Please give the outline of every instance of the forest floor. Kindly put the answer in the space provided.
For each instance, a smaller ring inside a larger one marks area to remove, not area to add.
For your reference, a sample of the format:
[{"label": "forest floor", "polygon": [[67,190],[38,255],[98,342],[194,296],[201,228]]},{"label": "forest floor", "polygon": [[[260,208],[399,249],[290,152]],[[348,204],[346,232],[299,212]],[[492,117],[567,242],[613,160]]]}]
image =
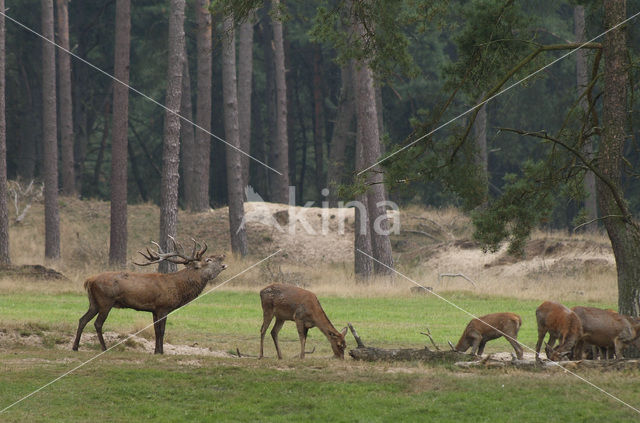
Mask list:
[{"label": "forest floor", "polygon": [[[452,366],[420,363],[362,363],[346,358],[345,362],[332,361],[329,344],[317,330],[311,330],[306,349],[318,349],[303,362],[296,358],[300,346],[294,324],[285,324],[280,337],[285,360],[273,360],[273,342],[266,336],[266,360],[256,360],[262,316],[257,291],[270,282],[288,282],[314,290],[337,328],[351,321],[367,345],[383,348],[420,348],[432,345],[422,333],[428,328],[441,349],[458,338],[470,316],[424,291],[411,290],[416,284],[402,277],[363,284],[353,278],[353,213],[335,209],[288,210],[286,204],[246,203],[250,256],[242,260],[227,256],[229,267],[216,281],[224,281],[281,248],[281,254],[205,295],[168,318],[164,358],[151,355],[154,337],[149,313],[114,309],[105,323],[107,345],[123,342],[94,361],[99,349],[92,324],[85,329],[79,352],[69,351],[78,321],[88,304],[82,285],[86,276],[108,269],[109,203],[61,198],[61,261],[45,263],[42,206],[35,203],[22,223],[11,225],[11,252],[14,265],[44,265],[65,275],[64,279],[46,279],[13,273],[0,274],[0,410],[80,364],[80,369],[1,414],[0,421],[86,421],[89,417],[118,422],[134,419],[220,421],[280,421],[311,418],[339,421],[437,420],[478,421],[532,421],[550,413],[559,419],[632,421],[638,415],[626,406],[563,371],[529,371],[514,369],[460,369]],[[618,296],[612,253],[604,234],[535,233],[522,258],[509,257],[504,250],[486,254],[474,240],[469,219],[455,209],[433,210],[409,206],[393,216],[401,231],[391,237],[398,271],[475,315],[511,310],[524,318],[518,340],[532,348],[537,338],[534,310],[542,300],[555,299],[571,306],[580,304],[614,308]],[[186,244],[191,237],[207,242],[211,252],[229,251],[228,210],[223,208],[195,214],[179,213],[179,239]],[[640,390],[640,371],[608,372],[581,370],[579,375],[635,407]],[[157,237],[159,213],[154,205],[129,206],[129,259]],[[486,353],[509,358],[511,347],[504,339],[489,342]],[[313,232],[299,225],[290,233],[287,216],[302,213]],[[356,345],[349,334],[347,351]],[[323,216],[328,229],[323,233]]]}]

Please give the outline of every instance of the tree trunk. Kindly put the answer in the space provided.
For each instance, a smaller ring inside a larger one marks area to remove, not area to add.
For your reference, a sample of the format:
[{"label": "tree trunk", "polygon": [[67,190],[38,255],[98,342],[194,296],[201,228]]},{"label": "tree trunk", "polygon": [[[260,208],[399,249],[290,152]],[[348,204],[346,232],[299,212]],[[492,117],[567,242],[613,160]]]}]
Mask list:
[{"label": "tree trunk", "polygon": [[341,88],[339,102],[336,114],[331,143],[330,156],[328,164],[328,179],[327,186],[330,190],[329,201],[331,207],[336,207],[338,198],[337,193],[338,186],[343,182],[343,177],[345,170],[345,150],[352,126],[355,114],[353,86],[353,78],[351,72],[351,66],[344,64],[341,68]]},{"label": "tree trunk", "polygon": [[[357,135],[361,140],[362,148],[358,153],[364,155],[360,158],[362,165],[358,169],[368,168],[380,159],[381,149],[375,98],[375,92],[372,71],[366,63],[358,62],[355,66],[355,98],[357,121]],[[389,225],[384,204],[386,197],[381,168],[377,166],[365,173],[367,187],[367,210],[370,228],[372,253],[373,257],[380,262],[374,262],[375,273],[383,275],[392,275],[393,260],[390,241],[388,235]],[[363,30],[359,28],[359,33],[363,34]]]},{"label": "tree trunk", "polygon": [[[60,236],[58,202],[58,178],[57,123],[55,46],[43,40],[42,60],[43,64],[42,76],[43,80],[42,88],[43,96],[43,132],[44,178],[45,186],[44,190],[45,204],[45,258],[56,260],[60,258]],[[54,21],[53,0],[42,0],[42,35],[49,40],[54,41]]]},{"label": "tree trunk", "polygon": [[[226,16],[224,20],[223,49],[222,53],[223,63],[222,71],[223,75],[223,91],[225,135],[227,142],[239,149],[240,147],[238,120],[238,108],[236,66],[236,55],[233,16]],[[241,159],[241,153],[235,149],[227,146],[226,155],[227,181],[231,246],[234,254],[243,256],[247,255],[247,247],[246,230],[244,224],[244,204],[243,179]]]},{"label": "tree trunk", "polygon": [[111,105],[107,102],[104,107],[104,118],[103,131],[98,153],[94,167],[93,184],[93,190],[97,190],[97,188],[100,184],[101,169],[104,157],[104,153],[106,146],[109,134],[109,121],[108,121],[111,111]]},{"label": "tree trunk", "polygon": [[275,174],[271,179],[273,182],[271,191],[272,201],[279,203],[288,203],[289,199],[289,170],[287,124],[287,97],[286,93],[285,64],[283,38],[283,28],[280,13],[280,0],[273,0],[272,3],[273,14],[274,18],[272,19],[274,50],[274,62],[276,94],[276,135],[272,145],[273,161],[272,167],[281,173],[281,175]]},{"label": "tree trunk", "polygon": [[325,141],[324,120],[324,98],[322,90],[321,52],[320,47],[316,45],[313,49],[313,85],[314,115],[314,145],[315,167],[315,178],[317,193],[317,199],[321,199],[321,193],[326,181],[323,170],[324,160],[324,155],[323,150]]},{"label": "tree trunk", "polygon": [[304,193],[305,179],[307,164],[307,148],[308,144],[307,129],[305,123],[305,115],[300,98],[300,93],[301,91],[298,85],[299,78],[293,78],[293,90],[294,94],[296,115],[300,130],[300,137],[302,142],[301,149],[300,172],[296,186],[297,190],[296,195],[300,202],[304,202]]},{"label": "tree trunk", "polygon": [[[587,196],[584,206],[585,208],[587,221],[591,221],[597,219],[597,209],[596,188],[595,175],[590,171],[586,171],[584,179],[584,189]],[[585,49],[580,49],[575,52],[576,56],[576,72],[577,88],[579,96],[583,94],[588,84],[587,55]],[[574,22],[576,42],[581,43],[585,42],[586,38],[585,27],[585,13],[584,6],[577,4],[574,8]],[[587,158],[592,159],[594,150],[591,138],[584,141],[583,152]],[[586,119],[589,107],[588,100],[585,95],[580,101],[580,106]],[[585,227],[595,229],[598,225],[594,223]]]},{"label": "tree trunk", "polygon": [[[127,258],[127,168],[128,134],[128,87],[114,81],[113,92],[112,143],[111,176],[110,242],[109,259],[110,266],[125,267]],[[114,76],[125,84],[129,84],[130,30],[130,0],[117,0],[116,4],[115,47],[114,58],[115,62],[114,71]]]},{"label": "tree trunk", "polygon": [[[264,101],[265,105],[264,122],[263,128],[264,132],[259,148],[264,151],[264,156],[269,164],[273,167],[275,159],[274,155],[276,151],[273,147],[276,139],[276,122],[277,118],[275,72],[275,63],[272,39],[273,29],[268,7],[264,7],[263,16],[261,20],[261,38],[263,42],[264,65],[265,71],[265,97]],[[264,196],[268,201],[274,201],[272,191],[277,182],[276,180],[277,174],[265,167],[260,166],[258,170],[259,174],[267,181]]]},{"label": "tree trunk", "polygon": [[[194,178],[196,156],[195,127],[190,123],[183,121],[181,124],[181,150],[182,158],[181,162],[182,170],[182,183],[185,202],[190,209],[194,210],[195,191]],[[183,117],[190,122],[193,122],[193,117],[191,97],[191,83],[189,71],[189,59],[185,44],[183,71],[181,105],[180,110]]]},{"label": "tree trunk", "polygon": [[[75,63],[74,66],[72,90],[73,94],[75,133],[74,150],[74,159],[75,189],[78,194],[82,194],[83,180],[89,135],[89,122],[87,106],[84,100],[86,95],[89,80],[88,71],[88,67],[83,63],[79,64]],[[77,45],[77,54],[81,57],[87,57],[87,42],[86,37],[79,37]],[[77,6],[82,11],[86,3],[81,2]]]},{"label": "tree trunk", "polygon": [[[371,237],[371,228],[369,220],[367,193],[356,196],[355,200],[354,237],[354,271],[357,281],[362,281],[368,279],[373,275],[374,263],[371,258],[373,255]],[[355,162],[356,172],[366,167],[364,148],[366,148],[366,143],[362,136],[361,132],[357,130],[356,143],[356,155]]]},{"label": "tree trunk", "polygon": [[[486,205],[488,201],[488,165],[487,142],[487,121],[486,102],[480,109],[473,124],[475,147],[475,163],[478,169],[478,176],[481,178],[482,186],[483,205]],[[484,98],[484,94],[482,94],[480,99]]]},{"label": "tree trunk", "polygon": [[[598,162],[601,172],[614,183],[618,192],[622,192],[621,183],[621,166],[626,135],[627,117],[627,100],[628,68],[625,26],[606,33],[603,44],[604,67],[603,126]],[[621,210],[619,204],[614,201],[613,192],[598,178],[597,183],[598,194],[597,196],[602,216],[625,216],[623,217],[606,217],[603,221],[611,242],[616,262],[618,281],[618,305],[620,313],[635,316],[640,315],[640,230],[628,210]],[[621,0],[605,1],[605,28],[610,28],[626,18],[626,0]]]},{"label": "tree trunk", "polygon": [[[212,89],[212,20],[208,8],[209,0],[200,0],[196,11],[197,15],[197,88],[196,123],[207,131],[211,132],[212,97],[211,93]],[[193,172],[193,201],[190,205],[191,211],[204,211],[210,209],[209,197],[210,153],[211,145],[210,134],[196,128],[194,167]]]},{"label": "tree trunk", "polygon": [[[74,143],[72,102],[71,91],[71,67],[69,54],[59,49],[58,51],[59,88],[58,86],[60,109],[60,127],[61,163],[62,195],[72,196],[76,195],[74,169]],[[70,50],[69,41],[68,0],[56,0],[57,12],[57,25],[58,43],[65,49]]]},{"label": "tree trunk", "polygon": [[[377,116],[378,126],[378,131],[381,140],[385,132],[384,131],[383,108],[382,90],[382,86],[380,82],[374,80],[375,99]],[[380,142],[381,148],[381,153],[384,153],[384,145]]]},{"label": "tree trunk", "polygon": [[[238,50],[238,120],[239,126],[240,148],[243,152],[250,154],[251,140],[251,105],[252,85],[253,63],[253,24],[254,13],[251,12],[245,22],[241,24],[239,29]],[[249,157],[245,155],[241,155],[243,187],[249,185]]]},{"label": "tree trunk", "polygon": [[[9,231],[8,216],[7,193],[7,177],[6,144],[5,87],[5,20],[4,15],[0,15],[0,264],[5,265],[10,264],[9,245]],[[4,0],[0,0],[0,10],[5,11],[5,4]]]},{"label": "tree trunk", "polygon": [[[168,110],[165,115],[163,151],[163,164],[161,182],[161,193],[160,236],[159,243],[166,252],[169,242],[169,236],[175,237],[177,232],[179,166],[180,118],[172,111],[179,110],[181,102],[185,36],[184,31],[184,16],[185,0],[171,0],[170,7],[168,47],[168,62],[167,83],[166,106]],[[177,265],[163,261],[159,267],[159,271],[166,273],[175,271]]]}]

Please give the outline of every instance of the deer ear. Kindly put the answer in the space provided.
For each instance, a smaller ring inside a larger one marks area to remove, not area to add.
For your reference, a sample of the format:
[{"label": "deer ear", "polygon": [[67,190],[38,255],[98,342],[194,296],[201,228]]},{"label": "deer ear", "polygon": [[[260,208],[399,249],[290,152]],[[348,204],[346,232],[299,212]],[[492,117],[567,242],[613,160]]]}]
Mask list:
[{"label": "deer ear", "polygon": [[346,336],[348,329],[348,327],[344,327],[341,332],[341,333],[343,337]]}]

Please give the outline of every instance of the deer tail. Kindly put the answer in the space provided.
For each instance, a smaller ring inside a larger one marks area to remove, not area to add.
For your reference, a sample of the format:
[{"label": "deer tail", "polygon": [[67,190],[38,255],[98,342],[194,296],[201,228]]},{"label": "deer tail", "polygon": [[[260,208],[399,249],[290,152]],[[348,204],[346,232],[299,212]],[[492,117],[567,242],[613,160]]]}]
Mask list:
[{"label": "deer tail", "polygon": [[85,280],[84,285],[84,289],[87,290],[89,289],[89,286],[93,279],[91,278],[89,278]]}]

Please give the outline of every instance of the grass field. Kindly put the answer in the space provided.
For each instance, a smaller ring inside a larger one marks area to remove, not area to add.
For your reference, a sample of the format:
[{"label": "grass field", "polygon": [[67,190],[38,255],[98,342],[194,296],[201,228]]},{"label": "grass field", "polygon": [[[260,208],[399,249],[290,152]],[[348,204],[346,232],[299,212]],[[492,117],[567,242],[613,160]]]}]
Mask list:
[{"label": "grass field", "polygon": [[[92,324],[87,325],[78,353],[70,350],[78,320],[89,306],[82,284],[87,275],[107,270],[108,203],[64,199],[61,208],[63,258],[49,265],[66,274],[68,281],[45,281],[0,277],[0,411],[90,359],[88,363],[0,414],[0,422],[169,421],[410,421],[500,422],[553,420],[568,421],[636,421],[639,414],[572,375],[557,370],[461,369],[450,364],[406,362],[372,363],[333,360],[329,343],[317,329],[310,330],[306,350],[317,349],[303,361],[298,359],[299,343],[294,323],[286,323],[279,338],[285,359],[278,362],[270,336],[265,345],[266,359],[218,357],[183,351],[176,355],[155,356],[129,341],[100,356]],[[257,356],[262,315],[258,291],[269,282],[281,281],[301,284],[316,292],[328,316],[339,330],[350,321],[368,346],[420,348],[431,343],[421,333],[428,328],[439,346],[446,349],[447,339],[455,343],[471,317],[434,296],[410,294],[413,284],[398,276],[393,284],[379,279],[368,285],[356,284],[350,262],[297,263],[295,249],[225,284],[168,317],[165,342],[179,347],[194,346],[217,351]],[[458,248],[456,242],[468,243],[468,220],[454,210],[432,211],[411,208],[403,224],[421,231],[429,231],[445,241],[435,244],[421,236],[399,235],[394,241],[398,269],[417,281],[436,288],[438,293],[477,316],[498,311],[518,312],[524,320],[518,340],[533,348],[536,341],[535,308],[545,299],[556,299],[570,306],[581,304],[615,309],[616,294],[615,275],[606,241],[596,235],[578,236],[538,234],[537,246],[526,261],[495,265],[502,257],[483,255],[478,249]],[[43,262],[42,207],[37,203],[22,224],[11,227],[11,259],[18,264]],[[578,374],[636,408],[640,406],[640,371],[611,371],[581,370]],[[211,242],[213,251],[225,250],[226,212],[218,210],[206,214],[180,214],[182,232]],[[149,242],[149,234],[157,231],[158,210],[152,204],[129,207],[129,257]],[[114,308],[103,329],[121,338],[142,330],[140,336],[152,341],[151,314]],[[268,234],[252,231],[253,256],[243,261],[228,257],[229,268],[215,281],[219,284],[281,247],[289,248]],[[439,273],[463,272],[476,280],[477,288],[459,278],[437,284]],[[511,346],[503,338],[487,344],[486,353],[511,351]],[[347,335],[347,350],[356,346],[352,335]]]},{"label": "grass field", "polygon": [[[117,348],[1,414],[1,421],[85,421],[89,419],[116,421],[151,419],[158,421],[289,421],[293,420],[342,421],[436,420],[441,421],[534,421],[545,415],[568,421],[630,421],[638,415],[570,375],[559,372],[527,372],[515,370],[459,370],[446,365],[426,365],[417,363],[373,364],[332,360],[328,341],[316,330],[310,331],[309,349],[315,346],[317,351],[302,362],[296,358],[299,346],[294,324],[288,323],[280,334],[285,360],[223,359],[199,356],[156,356],[136,350]],[[84,342],[77,354],[68,349],[79,318],[88,304],[83,293],[25,294],[11,292],[0,295],[3,331],[18,330],[22,335],[43,334],[43,345],[7,345],[0,349],[0,408],[5,407],[98,353],[97,343]],[[354,297],[327,296],[321,298],[324,308],[337,327],[352,321],[367,345],[421,347],[428,341],[418,333],[428,326],[437,342],[444,347],[448,338],[455,342],[470,317],[432,296]],[[166,341],[175,344],[191,344],[257,355],[261,314],[256,290],[214,290],[168,318]],[[481,314],[506,309],[523,315],[520,341],[534,347],[536,337],[533,313],[538,303],[503,297],[479,297],[467,293],[445,292],[444,296],[473,313]],[[593,371],[581,374],[597,385],[635,406],[640,389],[640,372],[604,373]],[[127,334],[141,329],[152,321],[149,313],[113,309],[104,329]],[[508,351],[510,347],[503,339],[488,344],[487,351]],[[270,358],[274,356],[273,345],[269,337],[265,348]],[[354,347],[353,337],[348,336],[348,347]],[[142,333],[152,339],[151,330]],[[94,332],[90,324],[85,332]]]}]

